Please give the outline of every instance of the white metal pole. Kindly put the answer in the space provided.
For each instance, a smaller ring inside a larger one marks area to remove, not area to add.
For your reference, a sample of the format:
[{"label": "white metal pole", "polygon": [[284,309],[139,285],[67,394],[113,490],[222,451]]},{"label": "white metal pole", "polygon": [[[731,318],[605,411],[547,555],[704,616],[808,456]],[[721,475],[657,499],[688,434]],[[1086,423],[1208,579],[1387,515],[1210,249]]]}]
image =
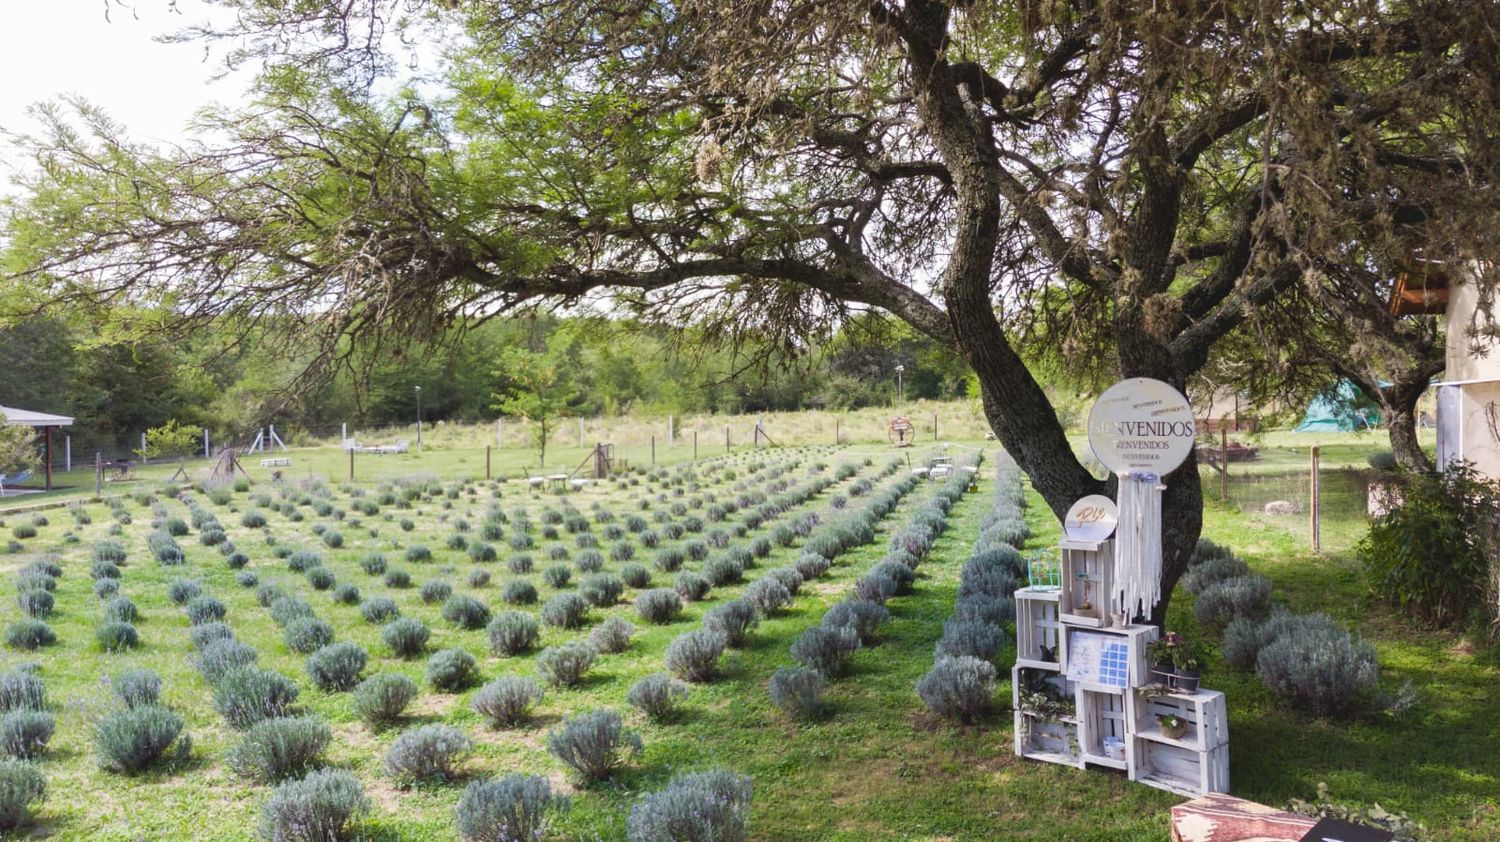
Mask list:
[{"label": "white metal pole", "polygon": [[71,436],[67,435],[65,438],[65,471],[72,472],[71,453]]},{"label": "white metal pole", "polygon": [[204,458],[211,458],[210,435],[208,429],[204,428],[203,432],[204,448]]},{"label": "white metal pole", "polygon": [[144,431],[141,434],[141,458],[142,464],[146,464],[147,458],[145,454],[147,445],[147,437]]},{"label": "white metal pole", "polygon": [[496,439],[497,449],[503,448],[503,429],[502,425],[503,423],[502,419],[497,418],[496,423]]}]

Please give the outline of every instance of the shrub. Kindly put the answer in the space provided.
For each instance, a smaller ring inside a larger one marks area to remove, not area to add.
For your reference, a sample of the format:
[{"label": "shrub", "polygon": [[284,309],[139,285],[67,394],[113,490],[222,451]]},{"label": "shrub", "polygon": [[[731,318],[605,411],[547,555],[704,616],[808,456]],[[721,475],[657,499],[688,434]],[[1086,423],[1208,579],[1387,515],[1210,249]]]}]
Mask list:
[{"label": "shrub", "polygon": [[305,667],[309,677],[318,688],[326,692],[348,691],[360,682],[360,674],[368,662],[368,654],[364,648],[352,642],[340,642],[326,645],[308,656]]},{"label": "shrub", "polygon": [[360,783],[352,773],[335,769],[321,769],[309,773],[306,777],[279,785],[263,809],[260,824],[261,836],[273,842],[336,842],[352,838],[351,827],[370,808]]},{"label": "shrub", "polygon": [[301,573],[323,565],[323,558],[318,552],[302,550],[294,552],[288,559],[288,567],[292,572]]},{"label": "shrub", "polygon": [[304,617],[295,619],[288,623],[284,630],[284,641],[289,650],[302,654],[309,654],[333,642],[334,638],[334,629],[328,622],[312,617]]},{"label": "shrub", "polygon": [[619,714],[608,710],[599,710],[578,715],[566,721],[560,730],[548,733],[548,751],[576,771],[585,782],[606,780],[623,761],[622,752],[626,749],[640,750],[641,744],[638,736],[624,729]]},{"label": "shrub", "polygon": [[44,754],[55,729],[55,720],[52,714],[44,711],[22,709],[7,712],[0,719],[0,752],[7,757],[31,759]]},{"label": "shrub", "polygon": [[458,692],[468,686],[477,676],[477,663],[474,657],[461,648],[456,647],[438,651],[427,660],[426,677],[434,689],[447,692]]},{"label": "shrub", "polygon": [[452,586],[444,580],[432,580],[423,584],[419,591],[420,597],[424,603],[435,604],[447,600],[452,593]]},{"label": "shrub", "polygon": [[596,573],[585,577],[579,585],[579,594],[591,604],[598,607],[610,607],[617,603],[625,588],[624,582],[618,577],[607,573]]},{"label": "shrub", "polygon": [[1003,598],[982,594],[974,594],[961,597],[955,601],[954,617],[960,620],[980,622],[1002,626],[1015,618],[1014,599],[1007,597]]},{"label": "shrub", "polygon": [[227,625],[221,622],[210,622],[191,627],[189,634],[191,642],[195,649],[201,652],[210,643],[225,639],[234,639],[234,633]]},{"label": "shrub", "polygon": [[785,713],[793,717],[810,720],[822,715],[824,708],[821,697],[826,681],[825,677],[815,670],[803,667],[781,668],[776,669],[768,685],[768,692],[773,702]]},{"label": "shrub", "polygon": [[522,579],[508,581],[502,590],[502,599],[509,604],[516,605],[534,604],[538,598],[538,593],[536,588],[529,580]]},{"label": "shrub", "polygon": [[332,587],[336,582],[336,577],[334,573],[326,568],[320,566],[306,570],[304,575],[310,586],[317,590],[326,590]]},{"label": "shrub", "polygon": [[753,582],[745,588],[741,598],[763,616],[772,616],[791,603],[792,596],[789,590],[777,580],[768,576]]},{"label": "shrub", "polygon": [[472,743],[462,732],[450,726],[433,724],[422,726],[400,734],[385,754],[385,767],[388,774],[402,784],[416,781],[449,780],[457,775],[456,765],[461,756],[472,748]]},{"label": "shrub", "polygon": [[33,650],[54,644],[56,640],[56,634],[45,621],[32,618],[23,618],[14,622],[6,629],[6,644],[14,649]]},{"label": "shrub", "polygon": [[16,539],[27,540],[37,537],[38,531],[34,525],[28,524],[19,524],[12,529],[12,533]]},{"label": "shrub", "polygon": [[739,582],[743,576],[743,565],[736,559],[726,556],[718,556],[706,562],[702,569],[704,577],[715,587],[722,587]]},{"label": "shrub", "polygon": [[1369,702],[1378,682],[1379,668],[1373,647],[1331,624],[1307,623],[1291,633],[1280,634],[1261,649],[1256,662],[1257,675],[1271,691],[1296,708],[1318,715],[1345,716],[1355,713]]},{"label": "shrub", "polygon": [[981,622],[957,620],[949,620],[944,623],[944,635],[935,647],[936,658],[966,656],[985,661],[993,662],[1006,642],[1006,633],[1002,628]]},{"label": "shrub", "polygon": [[160,706],[145,706],[137,708],[126,708],[106,714],[96,725],[94,743],[98,764],[105,770],[130,774],[143,770],[154,764],[175,747],[178,757],[184,757],[191,751],[191,742],[183,732],[184,719],[176,713]]},{"label": "shrub", "polygon": [[1358,547],[1358,555],[1365,566],[1368,579],[1375,592],[1429,624],[1444,625],[1471,622],[1485,603],[1495,543],[1500,540],[1500,486],[1486,480],[1467,462],[1457,462],[1438,475],[1403,474],[1398,485],[1402,503],[1376,520]]},{"label": "shrub", "polygon": [[196,580],[188,579],[180,579],[173,582],[169,587],[168,595],[170,600],[175,604],[180,606],[199,596],[202,592],[202,584]]},{"label": "shrub", "polygon": [[433,556],[431,551],[428,547],[421,545],[412,545],[405,550],[404,555],[405,560],[409,563],[419,563],[430,562]]},{"label": "shrub", "polygon": [[114,677],[110,683],[115,696],[121,703],[130,708],[157,705],[162,683],[158,675],[149,669],[137,669],[124,672]]},{"label": "shrub", "polygon": [[267,608],[280,599],[288,596],[285,590],[279,583],[271,582],[259,586],[256,590],[256,602],[262,607]]},{"label": "shrub", "polygon": [[740,599],[724,603],[712,608],[704,614],[702,624],[705,629],[711,629],[722,633],[725,637],[726,645],[732,648],[742,648],[748,643],[749,633],[759,624],[759,618],[753,606],[744,600]]},{"label": "shrub", "polygon": [[644,796],[633,806],[627,821],[627,839],[631,842],[743,842],[749,838],[748,823],[752,789],[751,779],[719,769],[680,775],[672,779],[664,789]]},{"label": "shrub", "polygon": [[540,653],[536,660],[538,671],[547,682],[555,686],[573,687],[579,684],[583,676],[592,665],[598,653],[592,644],[580,641],[570,641],[560,645],[547,648]]},{"label": "shrub", "polygon": [[822,620],[822,625],[826,627],[848,627],[854,630],[862,645],[868,645],[877,639],[879,628],[889,622],[891,616],[889,610],[877,603],[858,599],[850,599],[835,605],[826,612]]},{"label": "shrub", "polygon": [[222,621],[227,613],[227,608],[223,602],[213,596],[197,596],[190,600],[185,607],[184,612],[192,625],[197,625]]},{"label": "shrub", "polygon": [[477,780],[467,785],[456,811],[456,820],[460,837],[467,842],[530,842],[543,839],[549,827],[549,813],[567,809],[568,801],[564,796],[553,796],[549,782],[543,777],[512,774],[498,780]]},{"label": "shrub", "polygon": [[443,606],[442,613],[445,620],[463,629],[472,630],[483,628],[491,620],[491,612],[483,602],[469,595],[455,595],[449,597]]},{"label": "shrub", "polygon": [[1241,559],[1229,556],[1208,559],[1190,568],[1182,576],[1179,585],[1189,594],[1198,595],[1208,587],[1221,581],[1251,575],[1249,565]]},{"label": "shrub", "polygon": [[872,572],[857,579],[854,585],[854,592],[857,599],[882,604],[897,593],[900,586],[898,581],[890,576],[880,573]]},{"label": "shrub", "polygon": [[364,601],[360,606],[360,612],[365,621],[372,624],[382,624],[400,616],[400,611],[395,601],[387,597],[376,597]]},{"label": "shrub", "polygon": [[473,569],[467,576],[467,583],[472,588],[482,588],[488,586],[491,581],[491,575],[488,570],[478,569]]},{"label": "shrub", "polygon": [[31,809],[44,799],[46,784],[44,774],[33,764],[23,760],[7,759],[0,761],[0,831],[9,831],[25,826],[31,821]]},{"label": "shrub", "polygon": [[236,668],[253,664],[257,658],[257,652],[252,648],[230,637],[208,642],[202,649],[197,662],[197,668],[211,684],[217,684],[227,672]]},{"label": "shrub", "polygon": [[794,564],[796,571],[806,580],[820,578],[831,566],[831,562],[823,556],[813,553],[808,553],[799,557]]},{"label": "shrub", "polygon": [[[597,550],[587,549],[575,556],[574,563],[580,572],[586,574],[602,570],[604,562],[603,556]],[[580,547],[584,546],[582,540],[587,537],[592,542],[592,536],[579,536]]]},{"label": "shrub", "polygon": [[669,644],[664,653],[665,664],[674,674],[688,681],[702,682],[711,680],[716,673],[718,661],[727,644],[727,637],[723,632],[713,628],[706,627],[679,635]]},{"label": "shrub", "polygon": [[107,621],[96,627],[95,638],[104,652],[118,652],[134,648],[139,645],[139,632],[131,623],[120,621]]},{"label": "shrub", "polygon": [[689,688],[666,673],[656,673],[645,677],[636,682],[628,691],[627,698],[628,703],[645,713],[649,718],[659,721],[670,720],[677,712],[680,704],[689,694]]},{"label": "shrub", "polygon": [[653,560],[653,564],[660,570],[667,573],[673,573],[680,569],[685,561],[685,555],[681,549],[673,547],[659,550]]},{"label": "shrub", "polygon": [[44,682],[26,668],[22,667],[0,675],[0,711],[7,712],[17,710],[43,710],[46,706],[46,694]]},{"label": "shrub", "polygon": [[543,698],[543,691],[536,681],[528,677],[508,675],[487,683],[476,692],[471,702],[472,709],[496,727],[513,726],[525,720],[532,710]]},{"label": "shrub", "polygon": [[661,588],[642,592],[637,597],[635,604],[637,614],[648,623],[665,624],[674,620],[681,612],[683,606],[681,596],[672,589]]},{"label": "shrub", "polygon": [[512,656],[528,650],[534,646],[539,636],[539,628],[536,619],[528,613],[515,611],[506,611],[496,616],[486,627],[487,635],[492,652],[506,656]]},{"label": "shrub", "polygon": [[120,568],[113,562],[100,560],[94,562],[91,566],[91,577],[96,580],[100,580],[104,579],[115,580],[120,579],[122,575]]},{"label": "shrub", "polygon": [[[249,556],[242,552],[236,551],[228,554],[225,560],[226,564],[230,569],[239,570],[247,566],[250,561]],[[243,585],[253,585],[257,580],[256,574],[250,571],[245,571],[236,578]]]},{"label": "shrub", "polygon": [[428,627],[418,619],[402,617],[387,623],[382,631],[382,639],[385,644],[397,657],[406,658],[414,657],[422,653],[430,635]]},{"label": "shrub", "polygon": [[645,588],[650,584],[651,574],[647,568],[639,564],[628,564],[621,567],[620,576],[627,586],[638,589]]},{"label": "shrub", "polygon": [[997,671],[993,663],[973,657],[961,656],[940,658],[931,670],[917,682],[917,694],[930,711],[945,718],[973,721],[990,703],[994,694]]},{"label": "shrub", "polygon": [[519,554],[511,557],[507,562],[507,566],[510,571],[517,574],[526,574],[531,572],[535,566],[531,555]]},{"label": "shrub", "polygon": [[356,711],[362,720],[372,725],[383,725],[399,719],[405,709],[419,694],[418,686],[408,676],[392,673],[381,673],[366,679],[355,688],[353,694]]},{"label": "shrub", "polygon": [[299,619],[314,619],[315,614],[311,605],[300,597],[290,596],[283,596],[272,603],[269,609],[269,613],[274,622],[284,627]]},{"label": "shrub", "polygon": [[382,581],[388,587],[395,589],[403,589],[411,587],[412,582],[410,574],[407,571],[399,569],[394,569],[386,572],[383,577]]},{"label": "shrub", "polygon": [[543,572],[543,577],[547,584],[555,589],[561,589],[566,587],[570,583],[572,572],[568,566],[559,564],[548,567]]},{"label": "shrub", "polygon": [[1221,632],[1235,617],[1264,618],[1270,611],[1271,582],[1264,576],[1250,575],[1227,579],[1210,585],[1199,595],[1194,607],[1194,614],[1201,626],[1213,633]]},{"label": "shrub", "polygon": [[92,552],[92,559],[97,562],[110,562],[122,565],[127,559],[127,554],[124,545],[115,541],[102,541],[94,545]]},{"label": "shrub", "polygon": [[766,571],[766,577],[781,584],[793,598],[797,594],[804,581],[803,576],[793,567],[780,567]]},{"label": "shrub", "polygon": [[372,553],[364,556],[360,559],[359,564],[362,570],[369,575],[380,575],[386,572],[388,565],[386,557],[378,553]]},{"label": "shrub", "polygon": [[269,718],[256,723],[247,730],[239,744],[226,754],[226,763],[233,771],[242,776],[259,782],[275,782],[304,772],[316,763],[331,741],[332,733],[329,725],[317,716]]},{"label": "shrub", "polygon": [[213,690],[213,700],[216,709],[232,727],[244,729],[263,719],[284,716],[297,699],[299,692],[295,683],[282,674],[247,664],[227,671],[220,678]]},{"label": "shrub", "polygon": [[588,604],[581,595],[573,593],[565,593],[554,597],[543,606],[541,613],[543,621],[549,625],[562,628],[576,628],[582,625],[588,610]]},{"label": "shrub", "polygon": [[119,579],[101,578],[94,582],[92,589],[96,597],[102,600],[108,600],[118,594],[119,586]]},{"label": "shrub", "polygon": [[675,577],[673,588],[684,600],[690,602],[702,600],[708,593],[711,587],[709,582],[701,576],[691,571],[679,571]]},{"label": "shrub", "polygon": [[791,655],[795,661],[829,678],[835,677],[842,672],[848,661],[860,647],[860,639],[853,628],[846,626],[825,627],[820,626],[807,629],[791,646]]},{"label": "shrub", "polygon": [[479,541],[468,544],[467,552],[471,560],[477,563],[491,563],[497,560],[498,556],[494,547],[490,544]]},{"label": "shrub", "polygon": [[621,652],[628,648],[635,628],[630,622],[618,617],[610,617],[591,631],[589,638],[590,643],[601,653],[616,653]]},{"label": "shrub", "polygon": [[104,605],[104,618],[110,621],[133,622],[137,619],[139,613],[135,604],[128,597],[116,596]]},{"label": "shrub", "polygon": [[347,583],[338,585],[333,592],[334,601],[339,604],[350,605],[358,604],[360,601],[360,590],[355,586]]}]

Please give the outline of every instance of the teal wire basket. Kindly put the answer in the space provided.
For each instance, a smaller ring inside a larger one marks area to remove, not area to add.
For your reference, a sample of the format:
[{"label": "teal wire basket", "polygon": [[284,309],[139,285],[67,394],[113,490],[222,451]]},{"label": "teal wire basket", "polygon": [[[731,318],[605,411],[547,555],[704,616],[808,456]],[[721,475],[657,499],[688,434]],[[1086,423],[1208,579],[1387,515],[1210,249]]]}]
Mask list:
[{"label": "teal wire basket", "polygon": [[1061,589],[1061,562],[1053,553],[1044,550],[1030,553],[1026,558],[1027,572],[1027,586],[1033,589],[1047,591],[1056,591]]}]

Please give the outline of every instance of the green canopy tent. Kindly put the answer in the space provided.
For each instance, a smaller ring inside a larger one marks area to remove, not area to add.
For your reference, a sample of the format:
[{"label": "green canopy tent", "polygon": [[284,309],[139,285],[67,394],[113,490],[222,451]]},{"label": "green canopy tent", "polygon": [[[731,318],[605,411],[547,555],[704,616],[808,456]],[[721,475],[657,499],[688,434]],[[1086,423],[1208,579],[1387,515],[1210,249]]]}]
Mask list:
[{"label": "green canopy tent", "polygon": [[1351,380],[1341,380],[1333,387],[1318,394],[1310,403],[1300,424],[1295,428],[1295,432],[1345,432],[1378,427],[1382,421],[1381,413],[1363,394]]}]

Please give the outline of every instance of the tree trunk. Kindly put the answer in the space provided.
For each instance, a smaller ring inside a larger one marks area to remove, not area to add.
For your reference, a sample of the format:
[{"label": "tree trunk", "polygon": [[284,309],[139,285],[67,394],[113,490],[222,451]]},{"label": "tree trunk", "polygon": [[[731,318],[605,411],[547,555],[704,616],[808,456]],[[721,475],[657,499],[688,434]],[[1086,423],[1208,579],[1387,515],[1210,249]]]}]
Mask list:
[{"label": "tree trunk", "polygon": [[1430,472],[1436,468],[1421,447],[1417,435],[1415,400],[1408,405],[1392,406],[1387,408],[1388,434],[1392,450],[1399,465],[1406,470],[1421,472]]}]

